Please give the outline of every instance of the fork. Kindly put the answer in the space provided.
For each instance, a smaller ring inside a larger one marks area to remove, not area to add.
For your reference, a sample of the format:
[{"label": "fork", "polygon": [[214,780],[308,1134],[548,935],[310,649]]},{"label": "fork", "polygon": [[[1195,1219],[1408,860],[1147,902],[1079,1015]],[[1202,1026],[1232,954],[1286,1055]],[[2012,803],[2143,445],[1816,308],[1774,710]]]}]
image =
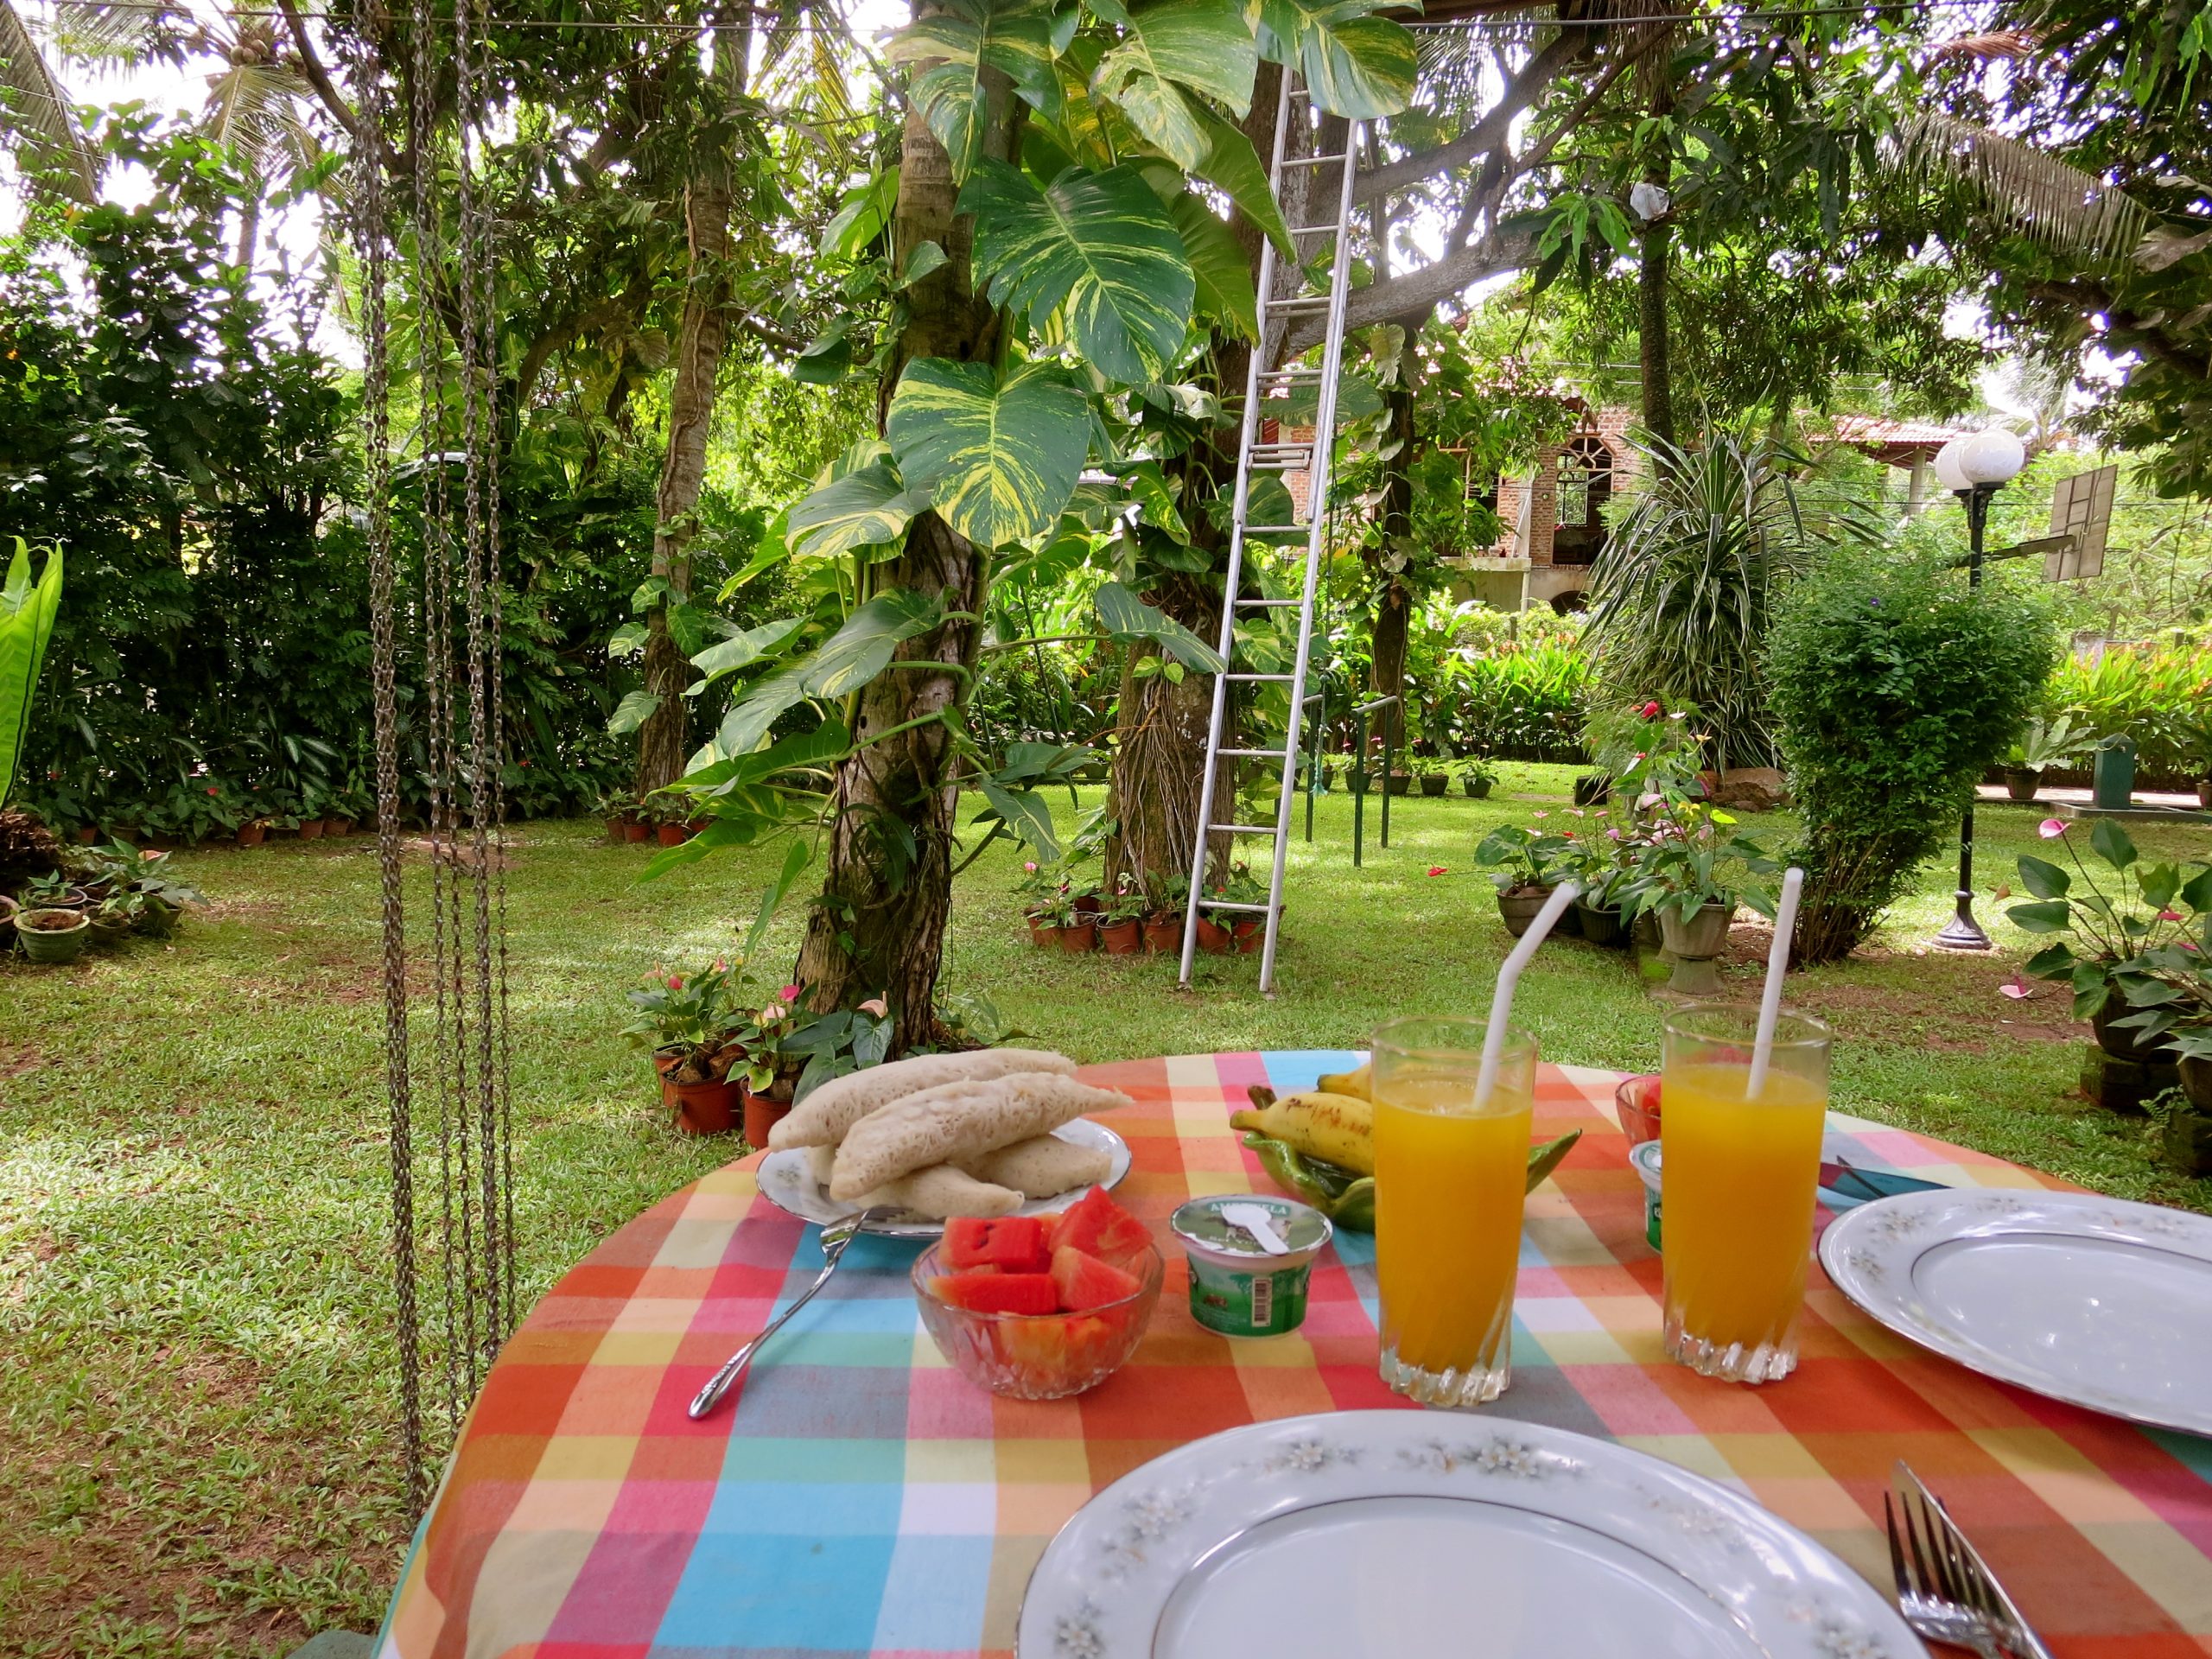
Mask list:
[{"label": "fork", "polygon": [[1942,1505],[1901,1459],[1895,1466],[1896,1503],[1885,1492],[1885,1516],[1900,1612],[1919,1634],[1951,1645],[1971,1649],[1984,1659],[2051,1659],[2051,1656]]},{"label": "fork", "polygon": [[813,1282],[756,1336],[740,1348],[714,1375],[689,1404],[686,1414],[696,1421],[710,1414],[762,1346],[825,1285],[838,1266],[847,1248],[874,1217],[891,1215],[889,1208],[874,1206],[823,1227],[820,1242],[825,1265]]}]

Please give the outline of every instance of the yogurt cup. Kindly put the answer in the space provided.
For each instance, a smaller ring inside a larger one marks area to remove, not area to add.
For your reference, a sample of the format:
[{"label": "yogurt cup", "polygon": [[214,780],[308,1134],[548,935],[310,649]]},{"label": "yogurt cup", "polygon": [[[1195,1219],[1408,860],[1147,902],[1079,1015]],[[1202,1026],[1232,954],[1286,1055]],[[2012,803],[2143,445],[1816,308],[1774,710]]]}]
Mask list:
[{"label": "yogurt cup", "polygon": [[1654,1140],[1638,1143],[1630,1149],[1629,1158],[1645,1187],[1645,1236],[1648,1243],[1656,1249],[1661,1248],[1662,1230],[1662,1205],[1661,1141]]},{"label": "yogurt cup", "polygon": [[[1171,1218],[1171,1227],[1184,1246],[1189,1269],[1189,1300],[1193,1318],[1208,1329],[1235,1338],[1267,1338],[1296,1330],[1305,1316],[1312,1262],[1333,1234],[1330,1220],[1311,1206],[1283,1198],[1230,1193],[1194,1198],[1179,1206]],[[1249,1232],[1226,1221],[1222,1206],[1248,1205],[1267,1211],[1277,1235],[1292,1248],[1287,1254],[1270,1254]]]}]

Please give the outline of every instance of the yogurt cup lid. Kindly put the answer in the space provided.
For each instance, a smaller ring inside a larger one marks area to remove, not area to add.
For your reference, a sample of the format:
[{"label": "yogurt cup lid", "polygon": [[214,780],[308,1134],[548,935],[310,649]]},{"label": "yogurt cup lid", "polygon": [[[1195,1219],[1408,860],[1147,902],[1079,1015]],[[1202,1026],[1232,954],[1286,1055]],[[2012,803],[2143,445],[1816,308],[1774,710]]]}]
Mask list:
[{"label": "yogurt cup lid", "polygon": [[[1289,1263],[1318,1251],[1332,1236],[1332,1225],[1319,1211],[1295,1200],[1269,1196],[1228,1193],[1194,1198],[1179,1206],[1171,1217],[1171,1229],[1186,1243],[1216,1255]],[[1249,1232],[1228,1222],[1221,1213],[1222,1206],[1251,1205],[1267,1210],[1279,1235],[1292,1249],[1288,1256],[1271,1255]]]},{"label": "yogurt cup lid", "polygon": [[1650,1141],[1638,1143],[1631,1147],[1629,1153],[1630,1160],[1647,1185],[1656,1186],[1661,1177],[1662,1141]]}]

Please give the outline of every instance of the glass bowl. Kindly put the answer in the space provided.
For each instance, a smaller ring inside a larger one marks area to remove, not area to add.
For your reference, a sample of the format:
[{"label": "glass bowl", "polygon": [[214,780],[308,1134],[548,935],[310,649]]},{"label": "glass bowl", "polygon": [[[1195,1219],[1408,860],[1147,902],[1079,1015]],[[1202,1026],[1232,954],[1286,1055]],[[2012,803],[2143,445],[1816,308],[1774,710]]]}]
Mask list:
[{"label": "glass bowl", "polygon": [[1140,1281],[1137,1291],[1121,1300],[1081,1313],[1030,1314],[969,1311],[944,1303],[926,1287],[938,1274],[940,1244],[933,1244],[915,1261],[911,1275],[923,1324],[945,1358],[969,1381],[991,1392],[1025,1400],[1051,1400],[1079,1394],[1103,1382],[1127,1361],[1141,1339],[1158,1299],[1165,1271],[1158,1248],[1149,1248],[1135,1271]]},{"label": "glass bowl", "polygon": [[1621,1127],[1630,1146],[1660,1139],[1662,1079],[1655,1074],[1626,1077],[1616,1089],[1616,1107]]}]

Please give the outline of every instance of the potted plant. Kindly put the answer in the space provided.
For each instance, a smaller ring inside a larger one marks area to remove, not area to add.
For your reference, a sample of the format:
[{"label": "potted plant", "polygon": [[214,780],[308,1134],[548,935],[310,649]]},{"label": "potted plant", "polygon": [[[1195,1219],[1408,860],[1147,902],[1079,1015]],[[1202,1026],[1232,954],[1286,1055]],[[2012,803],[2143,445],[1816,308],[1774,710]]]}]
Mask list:
[{"label": "potted plant", "polygon": [[1629,940],[1630,916],[1623,899],[1633,866],[1634,845],[1618,828],[1601,820],[1572,830],[1563,837],[1566,847],[1554,869],[1558,875],[1573,880],[1580,889],[1573,908],[1583,938],[1600,945],[1624,946]]},{"label": "potted plant", "polygon": [[2029,720],[2019,739],[2008,750],[2002,763],[2009,796],[2015,802],[2032,802],[2039,791],[2042,773],[2047,769],[2069,764],[2079,756],[2088,734],[2076,730],[2069,716],[2062,715],[2050,723],[2038,717]]},{"label": "potted plant", "polygon": [[1451,781],[1450,763],[1441,759],[1422,758],[1413,762],[1421,795],[1425,798],[1440,798],[1446,793]]},{"label": "potted plant", "polygon": [[673,1107],[677,1129],[690,1135],[724,1133],[734,1126],[739,1086],[729,1079],[730,1071],[747,1056],[741,1036],[752,1017],[734,1005],[733,998],[742,980],[724,961],[689,974],[657,973],[644,988],[627,993],[634,1014],[623,1033],[649,1049],[662,1082],[664,1103]]},{"label": "potted plant", "polygon": [[58,869],[28,879],[18,890],[16,896],[23,912],[44,909],[88,909],[92,897],[85,887],[72,881]]},{"label": "potted plant", "polygon": [[1126,876],[1117,885],[1116,891],[1107,898],[1098,918],[1100,944],[1107,955],[1140,954],[1144,948],[1143,928],[1148,906],[1141,892],[1132,887]]},{"label": "potted plant", "polygon": [[17,939],[25,954],[34,962],[59,964],[75,961],[82,953],[90,938],[89,916],[80,908],[27,908],[19,912],[16,918]]},{"label": "potted plant", "polygon": [[747,1141],[757,1148],[765,1145],[772,1126],[815,1089],[833,1077],[880,1064],[889,1052],[895,1024],[884,997],[869,998],[853,1007],[809,1016],[798,1012],[804,988],[793,983],[784,987],[776,1002],[761,1010],[761,1025],[748,1035],[748,1065],[743,1079],[743,1126]]},{"label": "potted plant", "polygon": [[135,902],[126,906],[136,931],[164,938],[173,932],[177,916],[188,906],[204,902],[200,893],[171,875],[166,853],[160,850],[142,851],[119,841],[93,850],[87,857],[106,882],[110,895],[130,894]]},{"label": "potted plant", "polygon": [[1458,764],[1458,771],[1467,798],[1480,799],[1488,798],[1497,781],[1497,772],[1492,762],[1480,755],[1470,755],[1461,759]]},{"label": "potted plant", "polygon": [[144,896],[130,887],[118,887],[86,912],[91,928],[91,943],[103,948],[111,948],[124,942],[137,927],[146,906]]},{"label": "potted plant", "polygon": [[[1234,861],[1224,879],[1212,890],[1215,897],[1231,904],[1265,906],[1268,898],[1268,889],[1252,874],[1246,861]],[[1229,948],[1246,952],[1260,949],[1267,920],[1264,912],[1230,911],[1220,912],[1230,918],[1224,925],[1230,937]]]},{"label": "potted plant", "polygon": [[1567,847],[1563,839],[1554,835],[1540,834],[1520,825],[1504,825],[1492,830],[1477,846],[1475,856],[1478,866],[1491,870],[1501,917],[1509,933],[1516,938],[1523,935],[1557,884],[1552,868]]},{"label": "potted plant", "polygon": [[2212,866],[2186,877],[2177,863],[2145,864],[2127,833],[2113,819],[2094,819],[2088,830],[2089,849],[2107,872],[2102,884],[2086,860],[2068,821],[2051,817],[2038,826],[2044,839],[2063,842],[2075,872],[2048,861],[2023,855],[2017,869],[2031,901],[2010,906],[2006,915],[2024,932],[2062,936],[2028,960],[2027,972],[2071,986],[2075,1018],[2089,1020],[2101,1049],[2115,1058],[2139,1064],[2173,1063],[2177,1053],[2170,1034],[2187,1013],[2187,997],[2169,982],[2176,971],[2206,950],[2207,912],[2212,912]]},{"label": "potted plant", "polygon": [[1043,867],[1035,860],[1024,861],[1024,876],[1015,887],[1033,944],[1043,949],[1055,948],[1057,924],[1052,918],[1065,892],[1065,884],[1057,866]]},{"label": "potted plant", "polygon": [[1145,947],[1148,952],[1180,955],[1188,889],[1187,878],[1178,874],[1160,883],[1160,897],[1146,912],[1141,928]]},{"label": "potted plant", "polygon": [[693,834],[690,823],[692,810],[689,801],[664,791],[648,798],[639,808],[643,820],[651,826],[651,833],[662,847],[674,847],[681,844]]},{"label": "potted plant", "polygon": [[308,782],[302,785],[297,812],[297,830],[301,840],[321,839],[326,829],[324,816],[330,796],[328,791],[319,783]]},{"label": "potted plant", "polygon": [[1048,943],[1070,954],[1087,954],[1096,947],[1098,931],[1097,911],[1085,906],[1097,902],[1095,892],[1080,898],[1065,886],[1039,918],[1049,938]]}]

